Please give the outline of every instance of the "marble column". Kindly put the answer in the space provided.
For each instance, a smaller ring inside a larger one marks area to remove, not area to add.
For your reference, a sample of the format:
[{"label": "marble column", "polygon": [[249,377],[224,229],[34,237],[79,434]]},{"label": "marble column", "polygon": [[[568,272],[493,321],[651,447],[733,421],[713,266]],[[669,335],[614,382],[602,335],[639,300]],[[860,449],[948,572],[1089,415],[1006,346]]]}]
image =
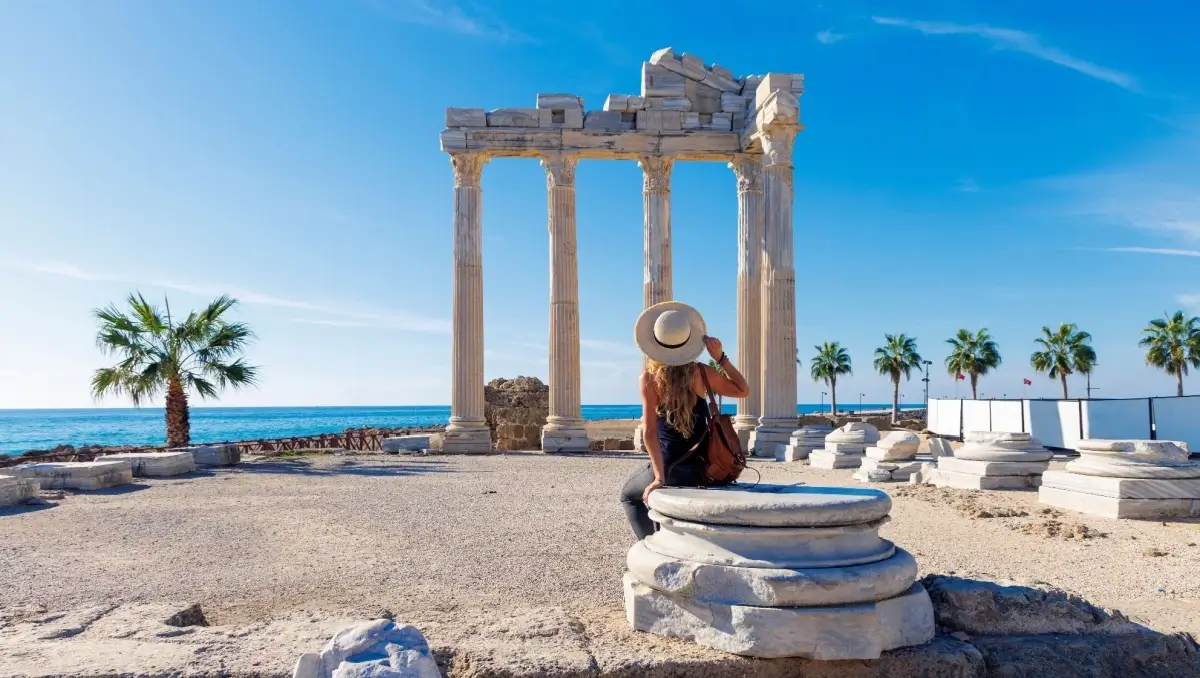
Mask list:
[{"label": "marble column", "polygon": [[481,173],[487,157],[479,153],[451,153],[454,174],[453,315],[453,338],[451,417],[445,433],[444,448],[445,453],[478,453],[492,451],[490,432],[484,418],[484,358],[482,256],[482,199],[480,183]]},{"label": "marble column", "polygon": [[729,166],[736,174],[738,197],[737,348],[737,366],[745,377],[750,388],[750,396],[737,400],[737,413],[734,419],[734,425],[744,450],[749,450],[750,435],[759,425],[762,398],[761,351],[761,262],[763,254],[763,185],[761,156],[742,154],[735,156]]},{"label": "marble column", "polygon": [[639,162],[643,172],[644,236],[644,308],[672,299],[671,215],[670,204],[670,183],[673,159],[661,156],[643,156]]},{"label": "marble column", "polygon": [[542,450],[548,452],[584,452],[588,450],[588,437],[581,415],[580,378],[580,352],[575,189],[574,178],[578,157],[567,153],[543,157],[541,162],[546,172],[548,197],[548,221],[550,245],[549,412],[542,434]]},{"label": "marble column", "polygon": [[[673,168],[673,158],[659,156],[642,156],[638,163],[643,172],[644,237],[644,291],[643,300],[644,308],[673,299],[672,282],[670,189],[671,172]],[[644,450],[643,427],[639,424],[634,433],[635,449]]]},{"label": "marble column", "polygon": [[762,128],[764,187],[764,233],[761,277],[762,343],[762,408],[759,425],[754,434],[754,455],[773,457],[783,450],[798,422],[797,399],[795,280],[793,245],[793,171],[792,149],[799,126],[795,124],[769,124]]}]

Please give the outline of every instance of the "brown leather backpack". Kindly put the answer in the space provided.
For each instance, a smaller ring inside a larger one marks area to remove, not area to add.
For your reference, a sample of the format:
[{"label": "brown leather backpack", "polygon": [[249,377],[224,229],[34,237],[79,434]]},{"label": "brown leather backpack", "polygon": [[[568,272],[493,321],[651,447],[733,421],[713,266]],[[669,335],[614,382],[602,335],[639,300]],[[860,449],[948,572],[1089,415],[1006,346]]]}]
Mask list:
[{"label": "brown leather backpack", "polygon": [[705,467],[703,482],[705,486],[716,486],[733,484],[747,466],[747,459],[742,449],[730,416],[722,413],[716,396],[710,385],[703,364],[698,365],[707,394],[710,412],[705,433],[692,449],[675,463],[678,464],[698,454],[704,459]]}]

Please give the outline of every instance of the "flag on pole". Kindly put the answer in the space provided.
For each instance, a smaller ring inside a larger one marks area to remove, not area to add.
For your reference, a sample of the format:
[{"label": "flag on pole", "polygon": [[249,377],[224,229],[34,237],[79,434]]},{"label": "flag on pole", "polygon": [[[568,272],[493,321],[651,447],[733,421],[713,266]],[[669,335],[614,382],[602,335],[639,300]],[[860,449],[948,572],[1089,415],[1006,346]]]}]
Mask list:
[{"label": "flag on pole", "polygon": [[1023,380],[1023,384],[1026,386],[1032,385],[1032,381],[1027,378],[1026,378],[1024,379]]},{"label": "flag on pole", "polygon": [[956,375],[956,379],[959,380],[963,380],[965,379],[965,375],[961,373],[959,373]]}]

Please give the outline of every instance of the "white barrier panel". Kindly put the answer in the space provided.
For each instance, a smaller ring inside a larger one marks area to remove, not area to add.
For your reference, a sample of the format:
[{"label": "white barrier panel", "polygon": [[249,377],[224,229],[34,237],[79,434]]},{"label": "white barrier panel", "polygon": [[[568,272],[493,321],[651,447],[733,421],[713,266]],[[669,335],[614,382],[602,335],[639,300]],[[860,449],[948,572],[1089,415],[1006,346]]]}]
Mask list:
[{"label": "white barrier panel", "polygon": [[1074,450],[1079,442],[1083,437],[1083,426],[1081,414],[1082,410],[1080,401],[1068,400],[1057,402],[1061,429],[1061,437],[1062,443],[1059,447]]},{"label": "white barrier panel", "polygon": [[936,434],[956,437],[961,435],[961,414],[962,400],[930,400],[930,409],[937,408],[939,412],[936,416],[937,428],[930,426],[930,430]]},{"label": "white barrier panel", "polygon": [[1025,408],[1025,418],[1027,430],[1033,437],[1037,438],[1045,445],[1049,447],[1063,447],[1062,425],[1057,401],[1029,400],[1024,402]]},{"label": "white barrier panel", "polygon": [[991,430],[999,432],[1025,432],[1025,426],[1022,401],[992,401],[991,406]]},{"label": "white barrier panel", "polygon": [[1159,440],[1185,441],[1193,454],[1200,452],[1200,395],[1168,398],[1154,398],[1153,402],[1156,437]]},{"label": "white barrier panel", "polygon": [[1150,438],[1151,427],[1149,399],[1135,399],[1131,400],[1108,400],[1082,401],[1084,437],[1095,439],[1125,439],[1146,440]]},{"label": "white barrier panel", "polygon": [[962,430],[964,434],[975,431],[991,431],[990,402],[985,400],[962,400]]},{"label": "white barrier panel", "polygon": [[931,431],[935,431],[938,429],[938,425],[940,409],[937,405],[938,401],[935,399],[931,399],[926,402],[926,428]]}]

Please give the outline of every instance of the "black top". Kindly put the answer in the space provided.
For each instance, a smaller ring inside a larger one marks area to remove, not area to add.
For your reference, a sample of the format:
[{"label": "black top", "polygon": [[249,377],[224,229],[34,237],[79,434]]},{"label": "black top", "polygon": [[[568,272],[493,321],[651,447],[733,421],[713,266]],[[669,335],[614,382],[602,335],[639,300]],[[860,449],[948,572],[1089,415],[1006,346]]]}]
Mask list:
[{"label": "black top", "polygon": [[668,471],[667,485],[698,485],[693,475],[702,457],[702,451],[698,451],[678,466],[677,472],[671,472],[672,467],[696,445],[706,433],[709,412],[707,403],[704,398],[697,396],[692,411],[692,435],[686,438],[677,430],[668,424],[665,417],[660,413],[658,417],[658,435],[664,464]]}]

